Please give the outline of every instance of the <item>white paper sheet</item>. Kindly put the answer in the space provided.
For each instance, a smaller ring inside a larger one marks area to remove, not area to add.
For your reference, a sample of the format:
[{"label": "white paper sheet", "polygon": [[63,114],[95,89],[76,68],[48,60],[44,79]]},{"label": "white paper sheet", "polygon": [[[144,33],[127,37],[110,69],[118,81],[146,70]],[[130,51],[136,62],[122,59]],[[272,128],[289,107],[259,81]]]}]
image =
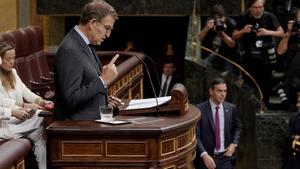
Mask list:
[{"label": "white paper sheet", "polygon": [[[128,107],[127,106],[125,110],[129,110],[138,109],[148,108],[155,107],[157,104],[156,99],[154,98],[149,98],[145,99],[134,99],[130,100]],[[158,99],[157,97],[158,105],[161,105],[170,101],[171,100],[171,96],[166,96],[164,97],[158,97]]]}]

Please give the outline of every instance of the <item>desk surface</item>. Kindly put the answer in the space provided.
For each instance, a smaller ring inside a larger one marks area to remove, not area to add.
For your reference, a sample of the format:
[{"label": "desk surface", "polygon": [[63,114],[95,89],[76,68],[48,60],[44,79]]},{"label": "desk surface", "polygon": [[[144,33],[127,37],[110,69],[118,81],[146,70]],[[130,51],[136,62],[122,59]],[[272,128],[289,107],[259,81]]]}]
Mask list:
[{"label": "desk surface", "polygon": [[[188,125],[192,123],[196,123],[200,116],[200,112],[195,106],[191,105],[188,111],[189,112],[184,115],[161,114],[160,117],[154,116],[138,116],[134,115],[126,116],[119,116],[115,117],[116,119],[132,121],[128,124],[113,125],[111,124],[100,123],[92,121],[56,121],[47,128],[47,133],[51,135],[62,135],[60,134],[69,135],[91,135],[89,134],[98,135],[131,135],[133,132],[136,135],[142,134],[143,135],[159,135],[167,132],[171,130],[176,130]],[[119,132],[110,132],[117,130]]]}]

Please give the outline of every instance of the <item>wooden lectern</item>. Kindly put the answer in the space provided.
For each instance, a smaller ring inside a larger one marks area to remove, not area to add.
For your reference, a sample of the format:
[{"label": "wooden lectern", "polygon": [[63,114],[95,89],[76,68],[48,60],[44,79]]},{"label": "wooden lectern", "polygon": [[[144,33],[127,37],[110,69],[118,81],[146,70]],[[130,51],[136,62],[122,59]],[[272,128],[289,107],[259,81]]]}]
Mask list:
[{"label": "wooden lectern", "polygon": [[[159,113],[156,112],[157,108],[152,108],[133,110],[123,110],[114,118],[116,119],[129,121],[129,124],[113,125],[112,124],[98,123],[94,121],[55,121],[47,127],[47,134],[48,168],[55,169],[189,169],[193,168],[193,160],[195,156],[196,139],[195,132],[195,127],[200,117],[200,111],[195,106],[188,104],[188,96],[185,87],[181,84],[176,84],[171,91],[171,98],[170,102],[159,107]],[[131,78],[125,73],[125,80],[120,74],[120,78],[110,85],[110,92],[125,96],[122,98],[131,99],[142,98],[142,90],[134,83],[128,83],[125,81]],[[132,76],[131,80],[142,79],[141,74],[140,67],[137,62],[132,71],[127,71]],[[117,88],[123,85],[129,93],[122,89]],[[132,56],[129,60],[136,61]]]}]

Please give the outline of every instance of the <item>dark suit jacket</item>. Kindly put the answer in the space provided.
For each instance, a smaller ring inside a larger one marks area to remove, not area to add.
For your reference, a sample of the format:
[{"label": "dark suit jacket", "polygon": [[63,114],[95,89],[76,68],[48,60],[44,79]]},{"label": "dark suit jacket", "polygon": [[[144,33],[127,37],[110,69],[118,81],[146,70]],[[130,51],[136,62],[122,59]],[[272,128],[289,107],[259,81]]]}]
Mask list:
[{"label": "dark suit jacket", "polygon": [[[170,96],[170,94],[171,90],[175,83],[179,83],[179,81],[176,77],[176,76],[173,75],[171,80],[170,83],[169,87],[167,91],[167,95]],[[156,92],[158,98],[160,93],[160,88],[159,84],[156,84],[155,86],[156,88]],[[162,74],[160,77],[160,84],[162,81]]]},{"label": "dark suit jacket", "polygon": [[[196,130],[197,144],[196,151],[197,149],[197,157],[195,160],[195,168],[200,165],[203,165],[200,155],[202,153],[205,151],[211,156],[213,157],[214,153],[215,145],[215,128],[214,121],[212,113],[211,106],[209,101],[205,101],[205,102],[198,104],[197,106],[200,110],[202,114],[201,115],[201,119],[198,121]],[[238,110],[236,108],[233,104],[226,102],[223,103],[224,109],[224,121],[225,119],[224,133],[225,145],[224,143],[225,148],[229,146],[231,143],[238,144],[239,144],[239,141],[241,129],[241,125],[238,114]]]},{"label": "dark suit jacket", "polygon": [[88,46],[80,36],[74,29],[71,29],[62,42],[56,54],[54,61],[55,94],[55,101],[54,118],[57,120],[73,119],[71,120],[91,120],[100,118],[99,110],[99,106],[105,104],[106,100],[107,90],[99,77],[101,73],[100,70],[99,65],[96,61]]}]

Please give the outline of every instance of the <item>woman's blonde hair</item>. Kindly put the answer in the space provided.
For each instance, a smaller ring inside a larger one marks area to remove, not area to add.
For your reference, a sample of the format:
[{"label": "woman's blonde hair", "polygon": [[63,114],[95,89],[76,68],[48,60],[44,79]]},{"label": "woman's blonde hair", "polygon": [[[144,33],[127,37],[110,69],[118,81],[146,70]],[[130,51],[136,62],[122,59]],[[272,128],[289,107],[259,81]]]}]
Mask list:
[{"label": "woman's blonde hair", "polygon": [[[16,80],[12,72],[13,71],[8,71],[4,70],[0,65],[0,77],[2,84],[2,85],[7,91],[15,88],[15,86]],[[14,45],[7,42],[2,41],[1,43],[0,41],[0,56],[2,60],[3,61],[5,53],[9,50],[10,50],[14,49]]]}]

